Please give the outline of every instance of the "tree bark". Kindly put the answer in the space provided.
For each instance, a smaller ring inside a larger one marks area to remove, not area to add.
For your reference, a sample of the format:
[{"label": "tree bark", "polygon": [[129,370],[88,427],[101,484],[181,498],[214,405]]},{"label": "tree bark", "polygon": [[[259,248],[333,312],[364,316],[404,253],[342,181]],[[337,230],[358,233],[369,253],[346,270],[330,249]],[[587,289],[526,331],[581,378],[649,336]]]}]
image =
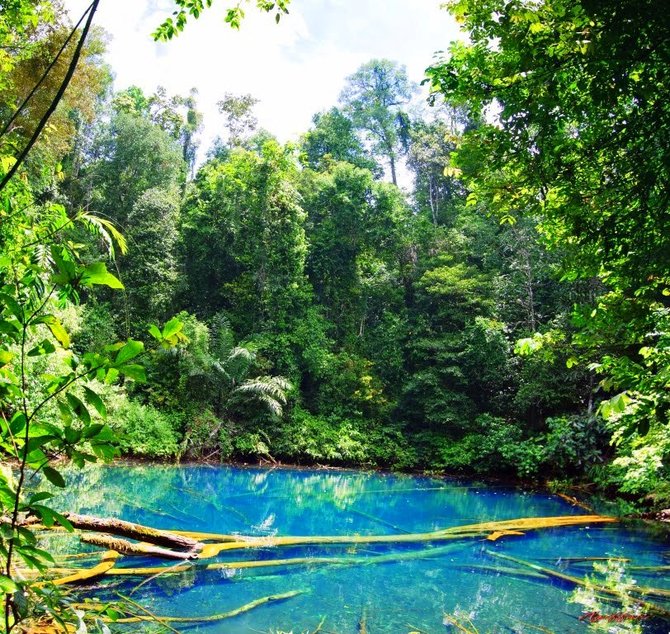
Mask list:
[{"label": "tree bark", "polygon": [[83,542],[103,547],[117,552],[122,554],[144,556],[154,556],[167,559],[184,560],[194,559],[198,557],[198,553],[195,549],[185,552],[181,552],[156,546],[139,543],[134,543],[124,540],[115,538],[105,535],[82,535],[79,539]]},{"label": "tree bark", "polygon": [[75,529],[90,530],[128,538],[170,548],[175,548],[196,553],[202,549],[203,544],[191,538],[133,523],[111,518],[103,518],[66,512],[65,516]]}]

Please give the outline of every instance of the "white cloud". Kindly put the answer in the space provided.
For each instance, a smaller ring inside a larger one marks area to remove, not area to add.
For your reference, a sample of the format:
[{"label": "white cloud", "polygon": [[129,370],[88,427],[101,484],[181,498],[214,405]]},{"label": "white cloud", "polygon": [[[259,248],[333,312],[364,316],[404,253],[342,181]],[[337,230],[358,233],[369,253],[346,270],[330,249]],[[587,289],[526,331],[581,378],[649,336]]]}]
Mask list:
[{"label": "white cloud", "polygon": [[[216,3],[199,20],[191,22],[179,37],[168,43],[154,43],[149,35],[174,6],[169,0],[102,0],[95,22],[113,35],[107,58],[116,75],[115,86],[117,90],[136,84],[150,94],[160,84],[171,93],[187,94],[192,87],[199,89],[198,103],[206,118],[202,145],[206,147],[221,129],[221,119],[215,104],[227,92],[252,94],[261,101],[256,110],[261,125],[284,141],[296,138],[309,127],[313,114],[335,104],[346,77],[361,64],[374,57],[386,57],[406,64],[411,78],[420,81],[434,51],[445,47],[458,36],[457,26],[447,13],[439,8],[439,0],[293,0],[288,14],[277,27],[272,16],[262,15],[250,8],[240,31],[235,32],[222,22],[224,2]],[[80,15],[90,0],[64,0],[73,17]]]}]

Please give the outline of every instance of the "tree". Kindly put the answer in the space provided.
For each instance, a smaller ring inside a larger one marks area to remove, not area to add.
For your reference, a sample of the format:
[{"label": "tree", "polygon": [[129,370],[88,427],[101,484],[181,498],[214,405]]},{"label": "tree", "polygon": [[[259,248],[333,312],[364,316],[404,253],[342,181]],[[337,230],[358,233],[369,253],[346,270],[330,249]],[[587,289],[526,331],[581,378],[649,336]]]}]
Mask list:
[{"label": "tree", "polygon": [[403,147],[402,143],[408,131],[408,118],[401,108],[408,102],[416,88],[409,80],[405,68],[392,61],[384,59],[374,59],[360,67],[354,74],[347,78],[347,84],[341,94],[340,98],[344,111],[351,119],[355,127],[362,131],[372,146],[373,152],[385,157],[389,162],[393,184],[397,184],[396,164]]},{"label": "tree", "polygon": [[668,229],[668,183],[670,179],[670,87],[663,79],[668,73],[667,45],[670,40],[670,19],[655,0],[633,1],[592,0],[525,3],[460,0],[448,3],[453,13],[470,31],[472,44],[452,44],[449,57],[428,69],[434,90],[453,102],[468,104],[476,113],[492,105],[500,112],[496,120],[468,134],[459,153],[471,202],[484,204],[504,221],[513,223],[518,216],[539,217],[542,237],[550,246],[563,248],[563,279],[596,280],[603,290],[589,303],[576,308],[572,320],[578,329],[571,338],[578,358],[602,375],[601,388],[612,397],[601,408],[617,441],[620,467],[631,477],[644,472],[644,487],[664,477],[659,457],[669,455],[670,445],[663,438],[668,425],[669,395],[658,387],[668,369],[667,304],[670,263],[670,233]]},{"label": "tree", "polygon": [[303,136],[301,142],[301,161],[312,169],[319,171],[326,170],[330,161],[348,162],[357,167],[369,170],[377,175],[381,172],[377,163],[371,158],[358,137],[353,122],[340,109],[333,107],[329,111],[317,114],[313,118],[314,127]]},{"label": "tree", "polygon": [[446,123],[439,121],[428,123],[420,121],[413,124],[410,133],[410,144],[408,156],[408,165],[414,173],[414,195],[418,209],[430,212],[430,218],[434,225],[445,224],[451,219],[447,214],[454,211],[454,204],[463,197],[463,187],[454,176],[450,163],[450,156],[455,150],[455,144],[457,137]]},{"label": "tree", "polygon": [[196,99],[198,92],[196,88],[192,88],[187,98],[179,95],[168,96],[166,89],[159,86],[154,94],[147,97],[139,87],[133,86],[115,95],[113,101],[114,112],[129,114],[149,120],[168,134],[179,143],[182,148],[183,158],[188,167],[189,173],[193,172],[198,145],[195,137],[202,127],[202,115],[197,109]]},{"label": "tree", "polygon": [[36,614],[50,617],[60,623],[77,618],[58,605],[58,598],[17,572],[17,560],[29,568],[41,570],[53,560],[49,553],[39,548],[33,531],[23,525],[27,518],[34,517],[49,527],[56,523],[72,531],[69,521],[47,504],[52,494],[42,490],[39,481],[28,489],[29,479],[39,475],[59,488],[67,485],[53,460],[58,456],[68,457],[79,467],[99,459],[110,460],[116,452],[111,431],[105,423],[106,407],[99,393],[101,386],[123,376],[129,380],[143,379],[144,373],[136,358],[145,350],[142,342],[132,341],[115,343],[103,353],[74,354],[71,348],[71,334],[60,319],[62,307],[76,302],[87,289],[101,285],[116,289],[124,288],[119,280],[107,270],[104,260],[82,262],[79,242],[72,239],[72,226],[79,223],[105,237],[109,244],[120,237],[110,223],[82,212],[70,217],[62,205],[50,202],[39,204],[26,183],[11,181],[0,198],[0,448],[3,458],[15,461],[16,470],[2,469],[0,473],[0,589],[4,596],[4,631],[9,633],[25,618]]},{"label": "tree", "polygon": [[255,131],[258,123],[257,119],[253,114],[253,109],[259,101],[250,94],[236,96],[231,93],[226,93],[223,100],[219,101],[217,105],[220,113],[225,115],[226,119],[226,126],[228,130],[228,145],[231,147],[239,147],[248,136]]},{"label": "tree", "polygon": [[123,309],[132,326],[135,335],[146,330],[149,323],[164,322],[174,313],[174,299],[177,295],[179,274],[177,255],[178,235],[177,231],[179,200],[177,192],[158,189],[148,189],[140,196],[128,218],[128,230],[126,235],[129,246],[127,254],[121,259],[120,266],[123,281],[127,288]]},{"label": "tree", "polygon": [[186,165],[183,159],[183,153],[176,139],[146,118],[122,111],[114,114],[110,123],[102,131],[92,153],[94,158],[86,168],[86,176],[92,184],[92,198],[87,202],[100,213],[114,220],[121,228],[125,228],[130,213],[142,194],[149,189],[157,188],[167,190],[178,188],[183,183],[186,173]]}]

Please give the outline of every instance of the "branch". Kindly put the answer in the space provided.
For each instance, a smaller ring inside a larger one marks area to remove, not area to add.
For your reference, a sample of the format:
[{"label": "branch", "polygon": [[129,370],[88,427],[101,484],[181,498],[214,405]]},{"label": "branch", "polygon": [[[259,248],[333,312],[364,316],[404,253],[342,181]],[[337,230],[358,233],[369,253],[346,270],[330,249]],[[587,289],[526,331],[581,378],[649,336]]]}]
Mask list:
[{"label": "branch", "polygon": [[75,71],[87,36],[100,0],[93,0],[87,20],[64,79],[57,93],[49,107],[39,123],[27,145],[25,147],[10,170],[4,177],[0,183],[0,191],[2,191],[14,175],[25,160],[28,154],[41,134],[51,116],[59,104],[70,82]]}]

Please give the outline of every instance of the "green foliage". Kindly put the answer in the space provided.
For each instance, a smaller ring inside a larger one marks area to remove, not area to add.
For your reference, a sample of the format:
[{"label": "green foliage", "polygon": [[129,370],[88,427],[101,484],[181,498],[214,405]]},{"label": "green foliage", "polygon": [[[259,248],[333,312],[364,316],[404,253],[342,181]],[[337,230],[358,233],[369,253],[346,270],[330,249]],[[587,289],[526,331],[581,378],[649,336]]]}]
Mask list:
[{"label": "green foliage", "polygon": [[[542,240],[561,255],[559,265],[564,282],[581,282],[588,292],[576,299],[571,328],[563,329],[576,353],[568,357],[571,365],[581,362],[601,372],[601,388],[615,398],[600,408],[610,425],[623,492],[640,491],[667,477],[664,467],[667,389],[662,388],[668,368],[665,350],[667,278],[670,252],[664,218],[667,213],[669,106],[668,83],[660,80],[667,73],[667,60],[661,51],[670,31],[668,19],[658,17],[658,4],[651,0],[595,3],[566,0],[529,4],[454,0],[447,5],[470,33],[471,44],[453,43],[448,56],[428,70],[433,90],[453,103],[462,104],[477,113],[499,105],[498,120],[481,125],[466,134],[455,161],[469,190],[468,205],[484,206],[508,224],[520,218],[537,220]],[[536,301],[527,292],[525,306],[531,331]],[[516,273],[528,276],[531,270],[521,259]],[[527,289],[535,290],[534,274]]]},{"label": "green foliage", "polygon": [[300,159],[305,166],[317,171],[327,171],[331,162],[345,162],[360,168],[370,170],[374,175],[379,175],[380,169],[374,159],[369,156],[357,135],[353,121],[344,114],[340,109],[333,107],[328,111],[315,115],[313,119],[314,127],[302,137]]},{"label": "green foliage", "polygon": [[177,244],[178,240],[177,227],[179,200],[176,192],[150,188],[140,195],[127,219],[128,228],[127,235],[130,246],[127,254],[120,262],[121,274],[127,288],[125,309],[129,314],[135,331],[144,331],[148,323],[165,321],[173,313],[174,301],[178,289],[179,275],[177,260]]},{"label": "green foliage", "polygon": [[94,184],[91,206],[123,227],[127,225],[131,212],[143,193],[151,189],[166,191],[174,190],[182,182],[187,170],[179,144],[171,135],[152,122],[148,117],[122,111],[114,113],[110,124],[103,128],[96,142],[97,152],[102,158],[86,166],[86,175]]},{"label": "green foliage", "polygon": [[178,415],[164,413],[151,406],[145,405],[131,401],[125,401],[120,407],[110,413],[111,426],[117,437],[117,444],[122,454],[150,458],[163,459],[174,458],[179,454],[180,440],[179,429],[182,423]]},{"label": "green foliage", "polygon": [[405,67],[386,59],[375,59],[362,65],[354,74],[347,78],[347,83],[340,97],[344,111],[350,118],[355,128],[361,130],[372,145],[375,153],[384,156],[389,162],[393,184],[397,184],[396,162],[408,134],[408,118],[401,108],[408,103],[416,88],[408,79]]},{"label": "green foliage", "polygon": [[[644,628],[642,624],[647,616],[647,610],[637,596],[629,591],[638,583],[627,573],[625,561],[611,559],[604,562],[593,562],[594,574],[586,577],[586,585],[575,590],[570,597],[570,601],[583,606],[583,615],[580,619],[585,621],[588,625],[588,630],[595,632],[615,632],[619,634],[641,634]],[[598,617],[611,614],[615,611],[603,601],[602,594],[597,591],[600,586],[616,593],[618,600],[616,613],[637,617],[617,620],[615,626],[612,619]]]},{"label": "green foliage", "polygon": [[[167,41],[178,35],[184,28],[190,16],[197,19],[204,10],[212,6],[212,0],[173,0],[178,8],[172,13],[173,17],[168,17],[156,30],[153,34],[154,39],[158,41]],[[274,12],[276,23],[280,21],[282,15],[287,14],[290,0],[255,0],[256,7],[263,12]],[[224,21],[235,29],[239,29],[245,14],[242,5],[252,0],[239,0],[236,5],[226,10]]]}]

